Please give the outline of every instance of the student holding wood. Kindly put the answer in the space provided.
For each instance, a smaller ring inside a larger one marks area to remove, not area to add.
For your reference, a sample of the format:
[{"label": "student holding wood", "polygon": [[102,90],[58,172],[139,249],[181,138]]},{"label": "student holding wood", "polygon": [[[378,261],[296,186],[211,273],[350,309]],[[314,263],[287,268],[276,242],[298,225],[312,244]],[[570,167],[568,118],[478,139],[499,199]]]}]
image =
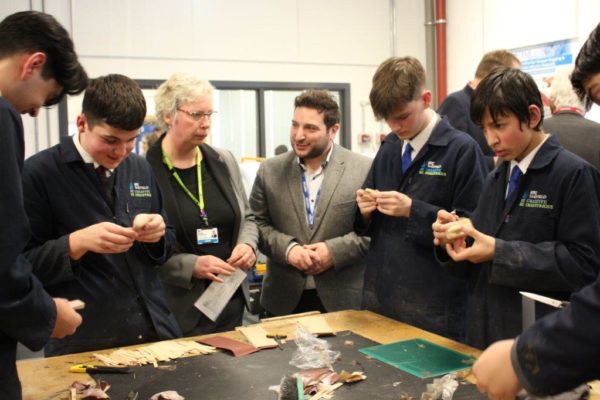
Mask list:
[{"label": "student holding wood", "polygon": [[156,268],[170,255],[174,237],[173,229],[165,224],[161,195],[148,161],[131,153],[146,115],[146,103],[139,86],[131,78],[114,74],[93,79],[84,95],[81,114],[77,118],[78,134],[72,137],[64,136],[59,144],[32,156],[26,162],[23,176],[26,211],[32,227],[32,237],[28,246],[27,256],[34,266],[34,272],[51,294],[84,301],[87,306],[80,312],[86,320],[76,334],[66,339],[50,341],[45,348],[45,355],[57,355],[130,345],[180,337],[180,331],[172,314],[168,309]]}]

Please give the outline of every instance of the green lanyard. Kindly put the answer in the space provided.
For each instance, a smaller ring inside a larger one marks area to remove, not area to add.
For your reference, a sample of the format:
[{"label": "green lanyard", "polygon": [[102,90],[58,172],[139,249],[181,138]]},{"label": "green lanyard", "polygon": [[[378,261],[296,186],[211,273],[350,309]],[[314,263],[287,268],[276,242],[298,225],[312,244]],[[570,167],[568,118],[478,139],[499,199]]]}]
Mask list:
[{"label": "green lanyard", "polygon": [[185,185],[181,179],[179,175],[175,169],[171,161],[163,149],[162,152],[164,165],[165,163],[175,179],[183,190],[192,200],[199,208],[200,212],[200,216],[204,222],[205,226],[209,226],[208,221],[207,215],[204,209],[204,203],[202,183],[201,162],[200,156],[200,152],[197,148],[196,159],[197,174],[198,184],[198,197],[196,198]]}]

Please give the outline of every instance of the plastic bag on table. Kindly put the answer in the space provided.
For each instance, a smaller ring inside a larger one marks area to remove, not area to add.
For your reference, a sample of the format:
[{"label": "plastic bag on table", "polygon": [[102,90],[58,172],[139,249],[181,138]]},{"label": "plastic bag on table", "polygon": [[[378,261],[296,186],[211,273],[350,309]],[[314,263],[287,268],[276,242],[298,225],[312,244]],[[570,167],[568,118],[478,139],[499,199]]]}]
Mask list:
[{"label": "plastic bag on table", "polygon": [[298,348],[291,359],[290,364],[301,369],[326,368],[333,370],[332,365],[340,356],[340,352],[331,350],[329,344],[326,340],[315,337],[302,325],[298,324],[296,328],[295,337],[295,342]]}]

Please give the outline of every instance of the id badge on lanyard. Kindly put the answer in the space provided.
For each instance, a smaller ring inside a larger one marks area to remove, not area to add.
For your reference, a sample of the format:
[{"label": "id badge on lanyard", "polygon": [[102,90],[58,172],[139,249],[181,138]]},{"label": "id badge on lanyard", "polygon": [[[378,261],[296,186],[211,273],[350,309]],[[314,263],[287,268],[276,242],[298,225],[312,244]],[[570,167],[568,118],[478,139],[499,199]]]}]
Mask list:
[{"label": "id badge on lanyard", "polygon": [[166,154],[163,148],[163,161],[166,165],[181,188],[199,208],[200,212],[200,216],[203,222],[204,228],[200,228],[196,229],[197,241],[197,245],[214,244],[219,244],[218,228],[209,226],[208,217],[204,209],[204,199],[202,187],[202,181],[200,152],[198,150],[196,154],[196,162],[198,186],[198,197],[194,196],[185,185],[175,170],[172,163]]},{"label": "id badge on lanyard", "polygon": [[196,230],[197,236],[197,245],[214,244],[219,244],[218,228],[214,227],[215,228],[200,228]]}]

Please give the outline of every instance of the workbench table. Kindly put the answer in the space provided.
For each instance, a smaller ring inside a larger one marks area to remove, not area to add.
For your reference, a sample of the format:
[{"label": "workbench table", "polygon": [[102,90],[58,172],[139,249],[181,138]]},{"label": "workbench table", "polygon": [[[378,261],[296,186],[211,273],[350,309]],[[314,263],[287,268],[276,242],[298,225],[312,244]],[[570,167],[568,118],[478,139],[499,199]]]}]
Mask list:
[{"label": "workbench table", "polygon": [[[378,343],[384,344],[397,341],[415,338],[422,338],[442,346],[464,353],[476,356],[481,352],[475,349],[465,345],[379,315],[369,311],[348,310],[323,314],[324,317],[334,331],[350,331]],[[91,352],[56,357],[32,359],[19,361],[17,365],[23,389],[23,400],[37,400],[58,398],[57,394],[65,391],[74,380],[85,380],[90,377],[84,374],[68,372],[71,365],[95,361]],[[272,318],[261,322],[265,330],[280,332],[292,337],[295,329],[296,316]],[[236,339],[243,340],[241,333],[233,331],[221,335]],[[102,350],[103,354],[110,350]]]}]

